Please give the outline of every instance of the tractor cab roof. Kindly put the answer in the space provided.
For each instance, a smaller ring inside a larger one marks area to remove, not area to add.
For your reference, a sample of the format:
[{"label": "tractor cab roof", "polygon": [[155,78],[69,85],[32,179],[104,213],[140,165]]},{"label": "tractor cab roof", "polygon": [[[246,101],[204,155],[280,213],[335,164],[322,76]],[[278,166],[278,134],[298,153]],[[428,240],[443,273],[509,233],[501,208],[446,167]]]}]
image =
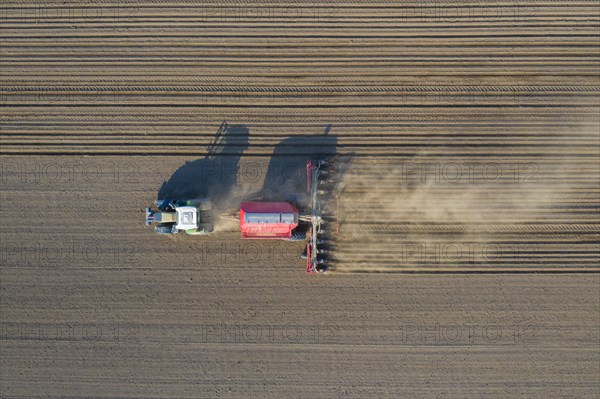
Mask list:
[{"label": "tractor cab roof", "polygon": [[198,226],[198,211],[195,207],[187,206],[182,207],[176,207],[177,223],[176,228],[179,230],[185,230],[196,229]]}]

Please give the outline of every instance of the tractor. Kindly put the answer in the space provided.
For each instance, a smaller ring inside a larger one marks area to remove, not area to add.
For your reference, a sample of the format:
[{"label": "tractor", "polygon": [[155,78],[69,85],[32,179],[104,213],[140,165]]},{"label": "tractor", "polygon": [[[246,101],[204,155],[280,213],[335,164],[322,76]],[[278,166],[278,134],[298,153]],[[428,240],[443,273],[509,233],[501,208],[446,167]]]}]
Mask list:
[{"label": "tractor", "polygon": [[212,204],[210,200],[156,200],[155,207],[159,210],[153,210],[150,208],[146,208],[146,225],[148,226],[156,222],[155,231],[160,234],[175,234],[181,232],[191,235],[204,235],[212,233],[213,227],[211,223],[202,222],[202,213],[212,209]]}]

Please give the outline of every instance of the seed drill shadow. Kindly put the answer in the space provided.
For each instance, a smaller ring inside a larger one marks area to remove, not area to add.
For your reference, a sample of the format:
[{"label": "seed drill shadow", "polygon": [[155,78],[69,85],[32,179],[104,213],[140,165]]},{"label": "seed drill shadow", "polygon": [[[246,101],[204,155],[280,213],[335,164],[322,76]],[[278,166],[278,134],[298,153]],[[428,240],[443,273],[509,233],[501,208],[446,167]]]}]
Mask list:
[{"label": "seed drill shadow", "polygon": [[332,126],[328,125],[324,130],[324,134],[302,135],[297,135],[283,140],[275,146],[266,173],[262,188],[251,197],[265,201],[289,201],[293,203],[305,202],[307,183],[306,166],[307,160],[326,160],[335,155],[337,150],[337,136],[329,134]]}]

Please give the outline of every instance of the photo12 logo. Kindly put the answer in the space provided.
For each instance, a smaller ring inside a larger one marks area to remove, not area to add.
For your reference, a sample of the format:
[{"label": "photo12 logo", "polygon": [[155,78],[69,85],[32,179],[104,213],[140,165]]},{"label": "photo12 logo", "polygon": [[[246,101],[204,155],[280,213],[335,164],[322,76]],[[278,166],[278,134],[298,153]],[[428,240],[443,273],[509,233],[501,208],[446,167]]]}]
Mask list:
[{"label": "photo12 logo", "polygon": [[0,161],[0,181],[4,184],[12,183],[19,184],[33,184],[92,183],[90,182],[117,184],[129,184],[138,183],[140,176],[140,169],[138,165],[119,162],[109,164],[109,165],[90,162],[67,161],[15,160],[9,159]]},{"label": "photo12 logo", "polygon": [[4,242],[0,243],[1,259],[4,267],[79,267],[85,267],[105,263],[120,265],[126,265],[137,264],[140,260],[140,252],[132,242],[120,241],[113,243],[109,246],[92,240],[84,241],[72,241],[48,242]]},{"label": "photo12 logo", "polygon": [[266,180],[268,183],[285,182],[292,183],[306,180],[305,170],[306,166],[306,162],[279,160],[257,161],[251,160],[241,165],[234,164],[226,160],[216,159],[214,161],[205,163],[200,166],[200,178],[202,183],[206,183],[216,181],[226,184],[231,183],[259,183]]},{"label": "photo12 logo", "polygon": [[428,344],[439,345],[460,344],[475,345],[479,344],[483,345],[496,344],[515,344],[536,343],[540,332],[542,329],[539,325],[525,324],[503,325],[492,323],[403,323],[399,325],[400,339],[401,343],[406,344]]},{"label": "photo12 logo", "polygon": [[314,103],[323,103],[328,93],[315,89],[311,89],[287,87],[275,87],[267,89],[259,88],[237,87],[219,88],[203,87],[197,89],[197,93],[194,98],[195,102],[202,106],[216,103],[231,104],[255,104],[259,103],[274,104],[301,103],[313,104]]},{"label": "photo12 logo", "polygon": [[216,5],[203,5],[200,10],[202,22],[259,22],[263,21],[267,22],[284,21],[290,22],[307,21],[325,21],[334,18],[338,12],[338,5],[336,1],[330,1],[326,2],[315,2],[303,4],[283,4],[279,5],[263,4],[239,3],[224,3]]},{"label": "photo12 logo", "polygon": [[402,262],[406,263],[410,262],[428,264],[480,264],[484,262],[492,262],[500,260],[509,260],[515,262],[523,262],[540,252],[538,245],[534,243],[495,243],[473,242],[401,242],[397,243],[397,248],[400,250]]},{"label": "photo12 logo", "polygon": [[478,22],[519,21],[524,21],[538,14],[540,8],[531,0],[519,0],[509,3],[503,3],[467,4],[455,0],[451,0],[447,2],[436,1],[425,3],[419,5],[402,7],[400,17],[401,21],[434,22],[442,23],[457,22]]},{"label": "photo12 logo", "polygon": [[74,86],[65,85],[54,87],[26,86],[5,86],[0,88],[0,98],[2,105],[39,104],[43,105],[58,104],[110,104],[134,102],[135,98],[132,92],[132,88],[117,84],[113,84],[110,86]]},{"label": "photo12 logo", "polygon": [[532,162],[524,163],[473,162],[464,163],[460,162],[409,162],[401,164],[401,178],[403,183],[415,182],[422,183],[432,182],[439,183],[471,183],[475,184],[504,182],[505,183],[538,183],[537,176],[539,169],[537,164]]},{"label": "photo12 logo", "polygon": [[115,2],[108,5],[100,5],[95,2],[85,1],[72,4],[67,2],[52,4],[34,4],[28,5],[20,3],[12,3],[3,1],[0,5],[0,16],[2,23],[6,25],[21,23],[39,24],[66,23],[72,24],[76,26],[82,24],[89,24],[103,22],[122,22],[130,20],[138,15],[139,11],[139,7],[135,7],[135,3]]},{"label": "photo12 logo", "polygon": [[307,325],[289,324],[270,324],[220,323],[218,324],[203,324],[201,327],[202,342],[206,343],[210,342],[221,343],[258,343],[281,344],[324,344],[334,342],[339,332],[339,325],[332,323]]},{"label": "photo12 logo", "polygon": [[6,341],[10,340],[33,341],[74,341],[115,342],[137,337],[140,330],[138,325],[130,323],[103,324],[97,323],[8,323],[0,323],[0,340]]}]

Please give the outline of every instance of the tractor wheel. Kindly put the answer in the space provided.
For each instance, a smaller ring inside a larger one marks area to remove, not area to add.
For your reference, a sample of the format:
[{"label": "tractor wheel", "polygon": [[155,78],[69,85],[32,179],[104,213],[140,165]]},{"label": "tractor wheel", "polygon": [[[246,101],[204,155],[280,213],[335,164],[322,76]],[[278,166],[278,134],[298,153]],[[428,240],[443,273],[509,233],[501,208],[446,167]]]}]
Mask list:
[{"label": "tractor wheel", "polygon": [[192,199],[180,200],[175,203],[176,206],[191,206],[196,208],[200,211],[210,211],[212,208],[212,203],[209,199],[203,198],[199,198],[197,199]]},{"label": "tractor wheel", "polygon": [[197,208],[201,211],[210,211],[212,208],[212,201],[208,200],[198,200],[196,203]]},{"label": "tractor wheel", "polygon": [[213,229],[212,224],[206,223],[201,223],[197,229],[193,229],[187,230],[184,232],[189,235],[207,235],[211,233],[212,233]]},{"label": "tractor wheel", "polygon": [[322,273],[327,271],[329,269],[329,265],[324,263],[316,266],[316,270],[318,273]]},{"label": "tractor wheel", "polygon": [[162,211],[168,211],[173,209],[171,201],[163,199],[164,200],[155,200],[155,207]]},{"label": "tractor wheel", "polygon": [[200,223],[198,227],[198,231],[204,231],[204,234],[208,234],[213,232],[214,229],[212,224],[210,223]]}]

